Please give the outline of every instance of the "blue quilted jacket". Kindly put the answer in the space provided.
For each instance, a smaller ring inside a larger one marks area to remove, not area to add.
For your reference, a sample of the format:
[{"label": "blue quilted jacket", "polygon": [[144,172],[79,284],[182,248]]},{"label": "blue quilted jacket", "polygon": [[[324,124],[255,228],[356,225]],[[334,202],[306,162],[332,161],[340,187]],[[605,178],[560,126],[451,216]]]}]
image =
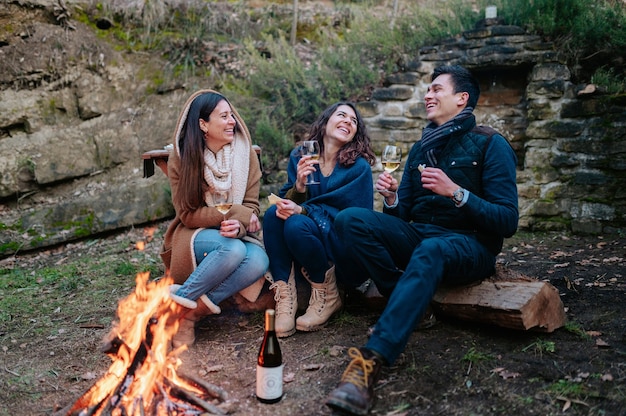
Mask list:
[{"label": "blue quilted jacket", "polygon": [[448,142],[438,156],[438,168],[442,169],[453,181],[471,192],[467,203],[458,209],[450,198],[438,195],[422,187],[418,165],[428,165],[426,156],[421,150],[420,142],[414,144],[409,154],[398,193],[399,203],[394,209],[385,208],[385,212],[398,216],[408,221],[438,225],[461,233],[473,235],[495,255],[501,251],[504,238],[512,236],[517,229],[519,213],[516,180],[516,169],[517,159],[513,150],[505,138],[489,127],[476,126],[474,116],[450,129]]}]

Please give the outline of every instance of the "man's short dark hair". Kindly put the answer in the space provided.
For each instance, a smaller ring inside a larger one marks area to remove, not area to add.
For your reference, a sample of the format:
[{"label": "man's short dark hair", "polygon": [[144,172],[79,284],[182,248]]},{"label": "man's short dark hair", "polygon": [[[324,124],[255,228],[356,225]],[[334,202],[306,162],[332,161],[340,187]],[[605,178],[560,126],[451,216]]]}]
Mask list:
[{"label": "man's short dark hair", "polygon": [[474,108],[476,107],[480,94],[480,90],[479,83],[469,70],[459,65],[453,65],[451,66],[440,66],[434,69],[431,79],[431,82],[440,75],[445,74],[449,74],[453,84],[455,93],[465,92],[469,93],[469,97],[467,106]]}]

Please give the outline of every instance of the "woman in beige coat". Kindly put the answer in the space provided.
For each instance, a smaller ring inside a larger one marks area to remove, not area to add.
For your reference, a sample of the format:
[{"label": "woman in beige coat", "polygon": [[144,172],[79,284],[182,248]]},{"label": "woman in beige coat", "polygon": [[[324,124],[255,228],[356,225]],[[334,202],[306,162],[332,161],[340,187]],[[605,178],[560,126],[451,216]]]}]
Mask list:
[{"label": "woman in beige coat", "polygon": [[[194,324],[203,316],[220,313],[219,303],[240,291],[248,300],[255,301],[261,286],[256,284],[267,271],[269,260],[257,235],[261,227],[258,216],[260,211],[258,199],[261,175],[260,165],[244,121],[224,96],[212,90],[201,90],[192,95],[186,103],[179,117],[174,138],[174,147],[168,162],[168,174],[176,215],[165,235],[162,256],[164,263],[175,283],[171,289],[174,300],[188,309],[173,339],[173,346],[190,345],[195,341]],[[221,214],[215,206],[214,193],[219,190],[229,191],[232,197],[232,206],[226,215]]]}]

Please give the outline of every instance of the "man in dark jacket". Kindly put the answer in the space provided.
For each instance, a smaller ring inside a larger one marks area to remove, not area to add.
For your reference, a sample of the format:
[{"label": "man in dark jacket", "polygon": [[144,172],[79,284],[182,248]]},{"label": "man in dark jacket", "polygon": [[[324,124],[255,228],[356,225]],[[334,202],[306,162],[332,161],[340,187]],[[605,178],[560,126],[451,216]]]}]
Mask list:
[{"label": "man in dark jacket", "polygon": [[478,83],[468,70],[459,66],[445,66],[434,69],[431,84],[424,98],[429,124],[424,128],[421,140],[413,145],[406,162],[401,184],[389,173],[381,173],[374,187],[384,198],[384,213],[358,208],[347,208],[337,216],[335,225],[348,253],[337,267],[354,275],[372,279],[381,293],[389,300],[375,327],[365,347],[349,349],[351,360],[338,386],[327,398],[327,405],[348,414],[366,415],[373,405],[373,390],[382,365],[391,365],[404,349],[409,338],[426,311],[439,285],[460,285],[483,279],[494,273],[496,256],[502,250],[503,238],[514,235],[518,222],[518,202],[516,182],[516,157],[507,140],[493,129],[477,126],[473,112],[480,94]]}]

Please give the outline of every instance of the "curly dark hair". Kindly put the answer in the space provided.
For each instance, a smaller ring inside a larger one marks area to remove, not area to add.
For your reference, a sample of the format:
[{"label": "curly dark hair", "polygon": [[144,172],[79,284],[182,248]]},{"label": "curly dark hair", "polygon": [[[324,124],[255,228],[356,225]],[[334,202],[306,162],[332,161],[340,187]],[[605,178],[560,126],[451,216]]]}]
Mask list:
[{"label": "curly dark hair", "polygon": [[330,118],[335,112],[339,106],[345,105],[351,107],[356,114],[357,124],[357,130],[353,140],[341,147],[337,156],[337,162],[343,166],[349,166],[355,163],[356,159],[360,156],[367,160],[369,164],[373,166],[376,162],[376,157],[371,146],[371,141],[365,125],[361,116],[354,103],[341,101],[331,105],[323,111],[323,112],[311,126],[308,133],[307,140],[311,140],[318,141],[320,145],[320,151],[323,152],[324,148],[323,138],[325,133],[327,123]]}]

